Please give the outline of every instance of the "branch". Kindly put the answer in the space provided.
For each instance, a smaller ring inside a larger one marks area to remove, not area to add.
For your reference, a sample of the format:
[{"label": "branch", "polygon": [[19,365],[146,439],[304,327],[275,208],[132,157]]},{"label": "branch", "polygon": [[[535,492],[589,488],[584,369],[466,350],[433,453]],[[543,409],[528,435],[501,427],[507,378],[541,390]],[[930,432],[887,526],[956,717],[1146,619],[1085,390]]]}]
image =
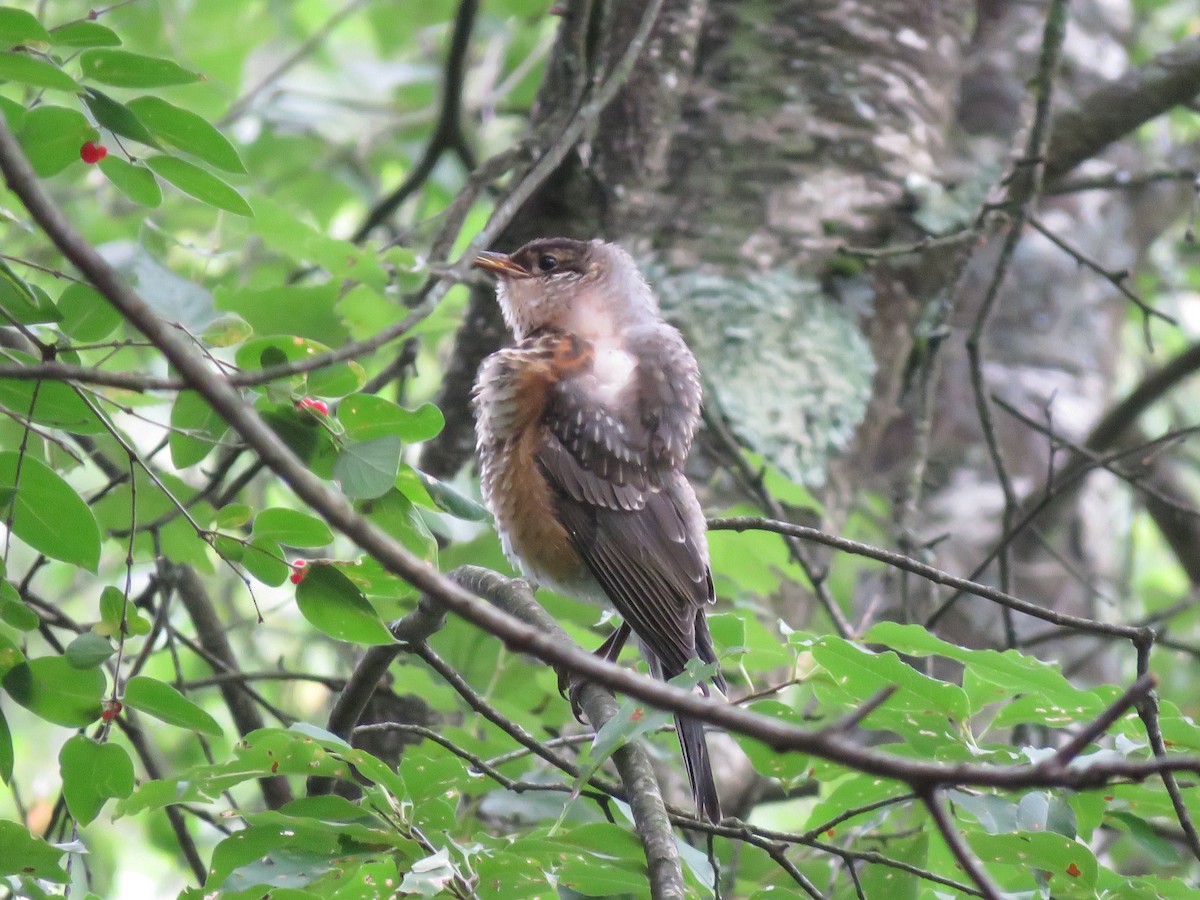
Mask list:
[{"label": "branch", "polygon": [[478,8],[478,0],[462,0],[459,6],[445,63],[442,84],[442,102],[436,127],[421,158],[400,185],[371,208],[351,237],[351,241],[357,244],[365,240],[372,230],[385,221],[425,182],[446,150],[456,151],[467,169],[473,169],[474,165],[461,125],[462,92],[470,35]]},{"label": "branch", "polygon": [[712,530],[764,530],[818,543],[849,553],[883,562],[895,568],[915,574],[934,583],[955,588],[958,592],[971,594],[994,602],[1018,612],[1084,632],[1136,640],[1143,635],[1144,629],[1131,626],[1108,623],[1065,614],[1022,599],[996,588],[956,576],[899,553],[829,534],[814,528],[758,517],[711,518],[707,526]]},{"label": "branch", "polygon": [[1200,91],[1200,37],[1192,37],[1156,57],[1145,65],[1130,69],[1121,76],[1096,90],[1074,108],[1057,114],[1046,154],[1045,175],[1047,181],[1055,181],[1086,160],[1094,156],[1111,143],[1124,137],[1146,122],[1175,106],[1191,102]]},{"label": "branch", "polygon": [[980,861],[973,855],[942,802],[939,791],[935,789],[922,794],[921,798],[945,842],[961,866],[980,889],[981,895],[988,900],[1002,900],[1004,894],[990,879]]},{"label": "branch", "polygon": [[[1017,509],[1017,496],[1007,469],[995,430],[983,370],[984,336],[1012,258],[1019,243],[1029,207],[1040,195],[1043,179],[1042,154],[1046,144],[1053,89],[1066,31],[1068,0],[1052,0],[1046,16],[1035,83],[1035,107],[1022,158],[1015,163],[1001,207],[1008,213],[1009,219],[999,256],[966,342],[970,379],[982,437],[1004,497],[1001,533],[1009,534]],[[1000,550],[998,571],[1000,587],[1006,591],[1011,587],[1006,545]],[[1010,648],[1016,645],[1016,636],[1010,615],[1004,617],[1006,644]]]}]

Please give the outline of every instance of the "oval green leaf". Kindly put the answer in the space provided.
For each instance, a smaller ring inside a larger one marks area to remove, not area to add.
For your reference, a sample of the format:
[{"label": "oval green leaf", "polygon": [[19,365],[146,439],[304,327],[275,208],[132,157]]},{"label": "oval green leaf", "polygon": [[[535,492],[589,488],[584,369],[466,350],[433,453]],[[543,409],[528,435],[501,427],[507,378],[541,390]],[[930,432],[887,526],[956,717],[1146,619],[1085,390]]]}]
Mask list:
[{"label": "oval green leaf", "polygon": [[98,668],[82,670],[74,668],[63,656],[35,658],[18,664],[8,671],[3,680],[3,687],[15,701],[41,718],[52,723],[72,728],[84,727],[97,719],[103,710],[101,704],[106,682],[102,671]]},{"label": "oval green leaf", "polygon": [[90,87],[86,92],[83,99],[99,125],[117,134],[150,146],[158,147],[153,135],[130,108],[100,91]]},{"label": "oval green leaf", "polygon": [[190,700],[169,684],[147,676],[138,675],[129,679],[125,686],[123,702],[130,707],[169,724],[217,737],[223,734],[221,727],[211,715]]},{"label": "oval green leaf", "polygon": [[122,87],[149,87],[187,84],[201,80],[199,74],[183,68],[172,60],[141,55],[122,50],[104,49],[85,50],[80,56],[79,63],[84,77],[105,84]]},{"label": "oval green leaf", "polygon": [[[18,380],[0,379],[0,404],[11,410],[21,410],[35,422],[79,434],[92,434],[106,431],[105,424],[76,391],[74,387],[64,382],[50,381],[37,382],[30,380]],[[9,351],[12,360],[21,361],[28,358],[16,351]]]},{"label": "oval green leaf", "polygon": [[173,430],[169,435],[168,441],[173,465],[179,470],[197,464],[207,457],[226,430],[227,424],[199,393],[192,391],[181,391],[177,396],[170,413],[170,424]]},{"label": "oval green leaf", "polygon": [[79,342],[96,342],[108,337],[122,322],[121,314],[91,286],[76,282],[71,284],[64,290],[57,303],[58,310],[62,317],[60,326],[65,333]]},{"label": "oval green leaf", "polygon": [[402,441],[397,435],[387,435],[368,441],[347,443],[334,461],[333,474],[347,497],[356,500],[375,499],[385,494],[394,486],[399,470]]},{"label": "oval green leaf", "polygon": [[27,11],[8,7],[0,7],[0,46],[6,49],[31,42],[49,42],[50,37],[47,31],[33,14]]},{"label": "oval green leaf", "polygon": [[253,212],[250,206],[236,190],[216,176],[182,159],[168,156],[153,156],[145,160],[147,166],[155,173],[187,194],[202,202],[244,217],[253,218]]},{"label": "oval green leaf", "polygon": [[393,433],[406,443],[414,443],[429,440],[441,431],[445,423],[441,411],[431,403],[426,403],[415,410],[409,410],[376,395],[362,394],[348,398],[339,405],[337,416],[345,428],[347,437],[360,441],[367,441]]},{"label": "oval green leaf", "polygon": [[[22,324],[38,324],[56,322],[61,319],[61,313],[55,308],[54,304],[44,300],[31,286],[22,279],[4,262],[0,259],[0,306],[7,315],[3,318]],[[33,357],[26,356],[31,362]]]},{"label": "oval green leaf", "polygon": [[65,24],[50,30],[49,41],[52,45],[83,48],[96,47],[119,46],[122,42],[119,36],[109,28],[97,22],[84,20]]},{"label": "oval green leaf", "polygon": [[92,632],[85,632],[76,637],[66,648],[64,656],[69,664],[76,669],[89,669],[98,667],[108,659],[115,651],[109,640]]},{"label": "oval green leaf", "polygon": [[143,96],[129,102],[128,107],[146,127],[165,142],[193,155],[218,168],[238,174],[246,174],[246,169],[236,150],[227,138],[204,118],[190,111],[175,106],[157,97]]},{"label": "oval green leaf", "polygon": [[75,735],[64,744],[59,754],[64,800],[73,818],[81,825],[87,825],[98,816],[105,802],[111,798],[125,798],[131,795],[134,785],[134,769],[127,752],[118,745],[110,743],[100,744],[83,735]]},{"label": "oval green leaf", "polygon": [[218,510],[214,519],[215,528],[226,529],[239,527],[249,522],[253,517],[253,508],[247,504],[241,503],[231,503]]},{"label": "oval green leaf", "polygon": [[156,209],[162,203],[162,191],[153,173],[143,166],[132,164],[122,159],[110,155],[99,162],[98,166],[109,181],[125,196],[134,203]]},{"label": "oval green leaf", "polygon": [[[411,469],[417,481],[439,509],[461,519],[472,521],[489,521],[492,515],[483,505],[461,493],[450,485],[416,469]],[[414,495],[417,491],[409,489],[403,476],[397,481],[397,487],[414,502],[420,502]]]},{"label": "oval green leaf", "polygon": [[253,530],[253,537],[277,542],[283,545],[301,548],[312,548],[323,547],[333,542],[333,535],[328,525],[321,519],[300,511],[286,508],[271,508],[261,512],[255,519]]},{"label": "oval green leaf", "polygon": [[11,731],[1,708],[0,710],[0,782],[7,784],[11,783],[15,758],[12,740]]},{"label": "oval green leaf", "polygon": [[78,82],[55,65],[51,63],[24,53],[0,52],[0,80],[13,81],[38,87],[75,93],[83,90]]},{"label": "oval green leaf", "polygon": [[[17,493],[13,501],[12,530],[15,535],[34,549],[52,558],[78,565],[92,572],[97,572],[101,546],[99,526],[92,510],[60,476],[39,460],[27,453],[22,463],[17,452],[0,452],[0,487],[16,487]],[[17,477],[18,464],[20,468],[19,484]]]},{"label": "oval green leaf", "polygon": [[361,592],[347,577],[329,565],[310,566],[305,577],[296,588],[297,604],[303,616],[317,629],[334,639],[368,645],[381,645],[394,643],[394,638],[373,607]]},{"label": "oval green leaf", "polygon": [[271,586],[280,586],[285,582],[292,570],[284,558],[283,551],[277,542],[259,537],[255,537],[243,549],[243,554],[240,562],[251,575],[260,581]]},{"label": "oval green leaf", "polygon": [[80,150],[83,144],[95,137],[95,130],[79,110],[53,105],[44,105],[30,110],[25,116],[17,135],[38,176],[49,177],[60,172],[80,159]]}]

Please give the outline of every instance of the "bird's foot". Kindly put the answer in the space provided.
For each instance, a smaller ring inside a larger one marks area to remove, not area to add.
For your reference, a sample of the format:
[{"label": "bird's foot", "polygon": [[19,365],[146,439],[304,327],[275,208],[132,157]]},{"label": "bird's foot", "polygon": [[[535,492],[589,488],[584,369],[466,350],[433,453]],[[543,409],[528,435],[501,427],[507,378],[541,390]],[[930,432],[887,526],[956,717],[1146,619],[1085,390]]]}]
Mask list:
[{"label": "bird's foot", "polygon": [[574,718],[581,724],[588,724],[584,721],[580,694],[582,689],[588,682],[581,676],[566,670],[558,670],[558,689],[561,696],[569,701]]}]

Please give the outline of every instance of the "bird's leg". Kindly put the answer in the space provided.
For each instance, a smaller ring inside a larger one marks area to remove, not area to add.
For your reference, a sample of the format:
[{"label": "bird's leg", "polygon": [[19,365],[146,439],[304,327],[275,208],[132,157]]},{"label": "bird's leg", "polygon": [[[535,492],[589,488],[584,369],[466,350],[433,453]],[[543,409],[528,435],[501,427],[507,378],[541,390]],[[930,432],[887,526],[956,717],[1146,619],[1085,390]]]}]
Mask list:
[{"label": "bird's leg", "polygon": [[[572,712],[577,721],[583,723],[582,710],[578,694],[585,681],[581,677],[564,671],[559,673],[558,686],[560,694],[570,700]],[[624,622],[594,651],[595,655],[609,662],[616,662],[631,633],[630,626]]]}]

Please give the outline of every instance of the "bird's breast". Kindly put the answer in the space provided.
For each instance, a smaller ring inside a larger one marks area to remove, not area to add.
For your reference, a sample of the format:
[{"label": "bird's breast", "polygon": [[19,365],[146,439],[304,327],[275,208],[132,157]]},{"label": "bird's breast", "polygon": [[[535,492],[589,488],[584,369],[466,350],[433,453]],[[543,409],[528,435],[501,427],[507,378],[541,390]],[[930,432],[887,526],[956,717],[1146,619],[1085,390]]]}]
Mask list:
[{"label": "bird's breast", "polygon": [[619,407],[627,399],[638,368],[638,359],[614,340],[603,340],[595,342],[590,371],[580,376],[583,381],[585,391],[597,404],[611,409]]}]

